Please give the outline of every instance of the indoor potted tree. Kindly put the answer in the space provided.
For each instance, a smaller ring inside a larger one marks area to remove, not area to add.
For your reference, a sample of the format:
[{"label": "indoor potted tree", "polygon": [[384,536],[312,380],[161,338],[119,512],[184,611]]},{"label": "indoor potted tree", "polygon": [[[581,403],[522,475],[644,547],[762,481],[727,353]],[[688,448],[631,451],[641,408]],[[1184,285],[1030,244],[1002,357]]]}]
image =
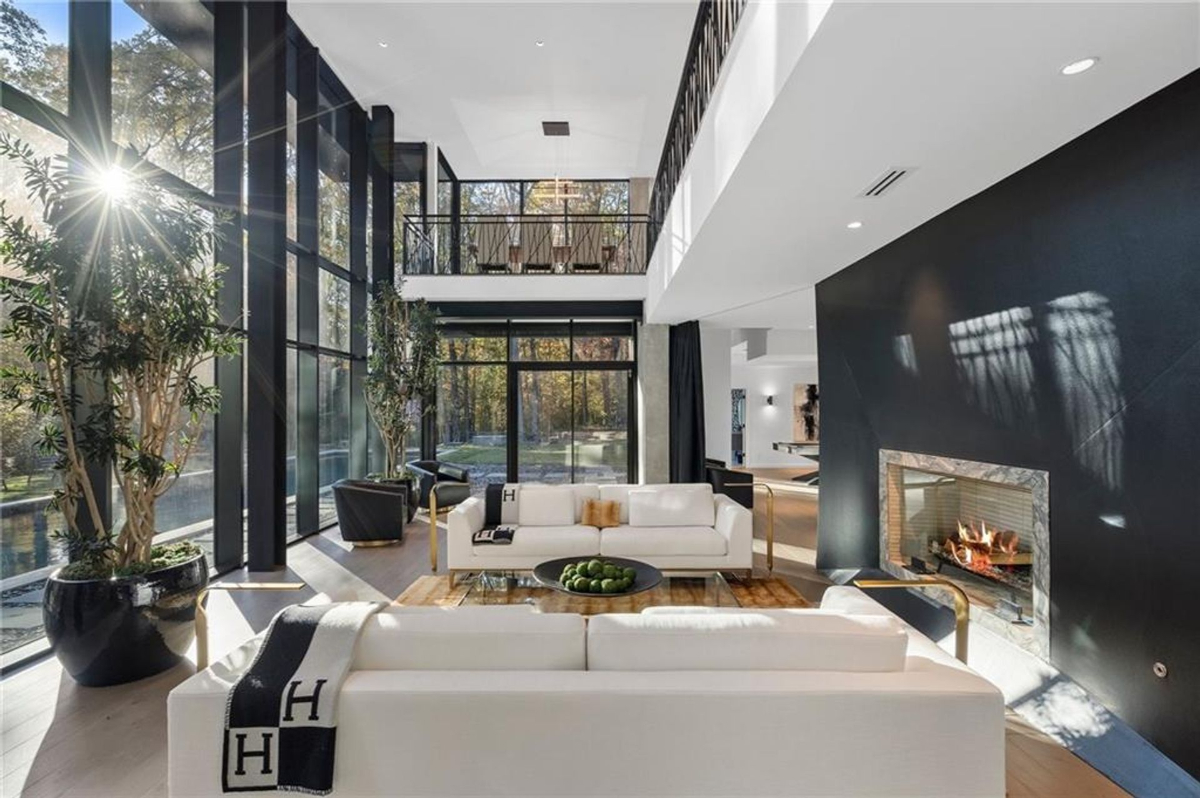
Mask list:
[{"label": "indoor potted tree", "polygon": [[408,437],[419,428],[435,394],[439,353],[436,315],[423,299],[411,303],[402,297],[403,281],[398,285],[386,282],[379,285],[368,315],[368,373],[364,382],[364,393],[367,407],[383,445],[384,469],[376,478],[386,481],[401,481],[408,484],[407,503],[408,522],[412,520],[417,508],[415,481],[404,462]]},{"label": "indoor potted tree", "polygon": [[[0,135],[0,156],[18,163],[30,196],[44,208],[44,233],[0,205],[0,261],[21,278],[0,280],[0,295],[9,306],[9,320],[0,334],[22,345],[31,367],[6,367],[0,375],[0,398],[43,417],[40,446],[53,455],[61,485],[52,498],[67,526],[57,534],[66,544],[68,563],[49,577],[42,604],[47,636],[67,671],[83,685],[115,684],[151,675],[177,664],[193,640],[195,600],[208,581],[208,567],[200,547],[189,540],[156,545],[156,504],[180,476],[201,434],[204,416],[218,409],[219,391],[198,379],[198,369],[213,358],[237,353],[240,339],[218,317],[219,268],[212,265],[213,222],[203,210],[123,171],[74,176],[62,163],[39,158],[21,141]],[[119,529],[110,528],[94,476],[112,474],[124,504],[125,518]]]}]

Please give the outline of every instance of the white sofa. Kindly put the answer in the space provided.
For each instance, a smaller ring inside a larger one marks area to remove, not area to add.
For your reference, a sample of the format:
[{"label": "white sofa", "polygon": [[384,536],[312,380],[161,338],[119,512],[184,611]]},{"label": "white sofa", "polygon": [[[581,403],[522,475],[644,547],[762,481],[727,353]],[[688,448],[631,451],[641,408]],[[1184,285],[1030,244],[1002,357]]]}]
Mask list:
[{"label": "white sofa", "polygon": [[[1000,692],[854,588],[832,588],[819,610],[741,610],[660,608],[637,615],[600,615],[540,614],[527,607],[395,608],[373,619],[364,631],[339,699],[335,796],[915,796],[1004,796],[1004,706]],[[174,796],[219,796],[221,732],[226,689],[255,656],[260,637],[174,689],[169,697],[169,792]]]},{"label": "white sofa", "polygon": [[[490,570],[529,570],[541,562],[557,558],[606,556],[636,559],[666,570],[751,570],[753,512],[724,495],[714,495],[710,484],[629,485],[598,485],[580,484],[559,486],[517,485],[516,507],[506,521],[517,526],[512,545],[474,544],[471,537],[485,526],[485,500],[476,496],[458,505],[448,516],[447,561],[450,572]],[[621,525],[600,529],[580,523],[586,499],[614,500],[619,503]]]}]

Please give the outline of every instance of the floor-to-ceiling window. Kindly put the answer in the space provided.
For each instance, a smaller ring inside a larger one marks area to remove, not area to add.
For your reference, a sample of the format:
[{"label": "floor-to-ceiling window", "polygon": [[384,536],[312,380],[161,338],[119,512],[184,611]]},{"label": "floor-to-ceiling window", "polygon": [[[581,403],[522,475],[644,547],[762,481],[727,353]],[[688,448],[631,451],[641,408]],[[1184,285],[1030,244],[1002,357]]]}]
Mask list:
[{"label": "floor-to-ceiling window", "polygon": [[398,142],[394,144],[393,159],[394,227],[393,245],[395,262],[400,264],[413,262],[408,253],[412,250],[415,258],[418,253],[428,261],[428,269],[432,268],[432,247],[425,247],[426,233],[424,221],[426,215],[425,194],[426,166],[426,145],[422,143]]},{"label": "floor-to-ceiling window", "polygon": [[[39,157],[68,157],[74,168],[104,167],[113,152],[151,180],[190,202],[245,213],[255,167],[249,157],[228,159],[215,144],[221,128],[244,140],[245,75],[264,66],[257,53],[246,59],[242,24],[250,25],[242,3],[213,4],[192,0],[156,4],[107,0],[48,1],[0,0],[0,132],[28,143]],[[271,266],[286,272],[286,375],[277,392],[287,395],[286,477],[290,534],[306,534],[333,520],[332,512],[321,512],[318,491],[338,477],[365,471],[366,420],[350,374],[366,351],[355,337],[354,314],[364,313],[367,280],[362,206],[358,206],[359,230],[355,232],[350,207],[365,200],[363,171],[351,177],[350,152],[365,160],[366,128],[360,121],[353,135],[347,119],[366,115],[291,22],[279,34],[289,40],[286,161],[286,214],[272,214],[287,240],[287,254]],[[0,654],[41,638],[41,587],[50,570],[64,560],[52,534],[64,521],[46,507],[53,489],[52,460],[35,447],[40,420],[27,412],[0,406],[0,602]],[[194,450],[174,487],[158,502],[159,538],[192,537],[223,570],[242,564],[246,545],[240,530],[214,532],[215,506],[233,507],[232,530],[249,491],[270,489],[270,479],[246,474],[244,448],[216,445],[219,440],[246,441],[241,401],[237,413],[204,419]],[[36,204],[26,199],[22,176],[10,160],[0,158],[0,199],[32,225],[40,224]],[[226,275],[248,292],[243,235]],[[227,316],[236,329],[246,330],[245,295],[234,291]],[[21,365],[23,353],[9,341],[0,341],[0,365]],[[118,529],[124,512],[119,491],[113,490],[108,527]],[[203,363],[195,373],[201,384],[220,384],[219,369]],[[220,38],[215,32],[220,19],[236,21],[239,34]],[[296,44],[308,47],[307,72],[297,77]],[[234,394],[240,398],[254,375],[248,362]],[[21,277],[0,255],[0,277]],[[304,522],[294,508],[303,497],[312,508]],[[111,100],[95,79],[111,73]],[[311,107],[303,115],[298,101],[310,88]],[[297,135],[307,122],[311,136]],[[0,304],[0,325],[9,310]],[[249,534],[270,535],[267,528]]]},{"label": "floor-to-ceiling window", "polygon": [[[140,154],[149,163],[182,181],[180,191],[212,203],[214,98],[212,14],[197,4],[131,4],[115,0],[111,3],[112,103],[112,135],[114,142]],[[173,487],[155,504],[159,538],[189,538],[200,544],[213,561],[214,421],[211,413],[202,420],[194,448]],[[121,527],[125,510],[114,473],[113,489],[113,529]],[[210,360],[199,367],[196,377],[206,387],[214,384],[214,365]]]},{"label": "floor-to-ceiling window", "polygon": [[474,487],[507,478],[507,467],[508,325],[506,321],[480,321],[469,323],[447,323],[441,327],[440,348],[441,363],[437,393],[438,459],[469,469]]},{"label": "floor-to-ceiling window", "polygon": [[[105,168],[103,151],[118,153],[125,167],[190,201],[208,207],[213,201],[213,136],[214,108],[212,13],[199,3],[157,4],[37,2],[4,2],[0,4],[0,94],[0,131],[31,146],[38,157],[68,158],[78,170]],[[44,578],[64,557],[52,534],[66,526],[61,514],[46,510],[56,483],[52,459],[35,446],[41,421],[27,410],[0,407],[0,437],[3,441],[3,459],[0,463],[0,599],[2,603],[0,652],[6,655],[43,637],[40,602]],[[213,417],[202,418],[192,453],[172,488],[157,505],[158,539],[192,538],[214,559],[213,512],[214,502]],[[12,160],[0,160],[0,200],[34,227],[42,226],[39,204],[28,199],[23,178]],[[112,480],[110,528],[119,529],[124,516],[123,497]],[[22,365],[23,354],[10,340],[0,341],[2,365]],[[95,86],[95,74],[108,74],[104,66],[111,65],[111,111],[103,87]],[[200,364],[195,375],[205,386],[214,383],[213,363]],[[21,279],[13,265],[0,263],[0,275]],[[88,93],[71,92],[71,80],[87,85]],[[72,28],[89,41],[71,42]],[[101,229],[103,217],[83,219]]]},{"label": "floor-to-ceiling window", "polygon": [[[62,514],[47,508],[58,480],[50,466],[54,460],[37,447],[42,418],[30,409],[0,408],[0,578],[2,605],[0,609],[0,653],[6,653],[43,636],[41,598],[46,575],[65,560],[65,553],[50,534],[62,526]],[[66,140],[9,111],[0,108],[0,133],[18,138],[30,145],[38,157],[66,156]],[[44,229],[40,207],[27,198],[22,174],[13,162],[0,158],[0,200],[4,201],[8,210],[35,228]],[[28,367],[30,363],[20,346],[10,340],[0,340],[0,367]],[[0,254],[0,276],[20,279],[21,273]],[[0,300],[0,328],[9,323],[8,304]],[[46,47],[39,43],[30,57],[39,57]],[[36,86],[26,78],[25,87]]]},{"label": "floor-to-ceiling window", "polygon": [[536,320],[503,320],[499,321],[446,321],[442,323],[441,362],[437,407],[439,459],[468,469],[476,491],[489,482],[514,481],[556,484],[575,482],[622,483],[634,479],[634,383],[636,364],[632,321]]},{"label": "floor-to-ceiling window", "polygon": [[352,290],[365,290],[366,274],[357,277],[351,272],[352,246],[362,247],[365,266],[365,232],[361,240],[351,236],[352,204],[350,110],[327,83],[322,80],[318,97],[320,114],[317,128],[318,202],[317,222],[319,246],[317,282],[317,357],[318,525],[323,527],[337,521],[331,488],[338,479],[364,475],[352,466],[352,387],[351,374],[353,325],[365,325],[365,319],[352,319]]}]

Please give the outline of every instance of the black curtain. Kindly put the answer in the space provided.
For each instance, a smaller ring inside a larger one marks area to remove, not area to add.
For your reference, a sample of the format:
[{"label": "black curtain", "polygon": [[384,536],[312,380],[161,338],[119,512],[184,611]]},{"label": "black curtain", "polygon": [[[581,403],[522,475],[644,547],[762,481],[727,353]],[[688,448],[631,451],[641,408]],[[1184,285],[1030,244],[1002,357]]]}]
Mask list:
[{"label": "black curtain", "polygon": [[697,320],[670,327],[669,342],[669,393],[670,481],[674,483],[706,483],[705,459],[706,449],[700,328]]}]

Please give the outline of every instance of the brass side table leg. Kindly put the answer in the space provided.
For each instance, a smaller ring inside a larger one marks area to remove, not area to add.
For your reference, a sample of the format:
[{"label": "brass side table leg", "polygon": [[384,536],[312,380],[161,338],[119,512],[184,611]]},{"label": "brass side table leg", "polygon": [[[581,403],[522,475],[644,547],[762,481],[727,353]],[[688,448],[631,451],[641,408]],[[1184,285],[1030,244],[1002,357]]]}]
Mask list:
[{"label": "brass side table leg", "polygon": [[923,577],[909,580],[873,579],[854,580],[854,586],[861,588],[923,588],[938,587],[950,590],[954,597],[954,607],[956,623],[955,636],[955,657],[967,665],[969,630],[969,597],[959,586],[948,580],[935,577]]},{"label": "brass side table leg", "polygon": [[437,515],[436,484],[430,491],[429,509],[430,525],[430,561],[431,571],[436,573],[438,569],[438,540]]},{"label": "brass side table leg", "polygon": [[196,670],[200,671],[208,667],[209,661],[208,620],[204,603],[210,590],[209,587],[205,587],[197,596],[195,618],[195,630],[197,645]]},{"label": "brass side table leg", "polygon": [[289,582],[267,583],[246,582],[242,583],[217,583],[206,586],[197,596],[195,618],[195,628],[197,647],[196,667],[197,671],[204,670],[209,664],[208,616],[204,604],[206,598],[211,590],[237,591],[246,590],[272,591],[279,590],[299,590],[308,586],[303,582]]},{"label": "brass side table leg", "polygon": [[774,540],[775,536],[774,523],[774,492],[772,486],[764,482],[754,482],[751,486],[764,488],[767,492],[767,565],[769,574],[773,573],[774,561]]}]

